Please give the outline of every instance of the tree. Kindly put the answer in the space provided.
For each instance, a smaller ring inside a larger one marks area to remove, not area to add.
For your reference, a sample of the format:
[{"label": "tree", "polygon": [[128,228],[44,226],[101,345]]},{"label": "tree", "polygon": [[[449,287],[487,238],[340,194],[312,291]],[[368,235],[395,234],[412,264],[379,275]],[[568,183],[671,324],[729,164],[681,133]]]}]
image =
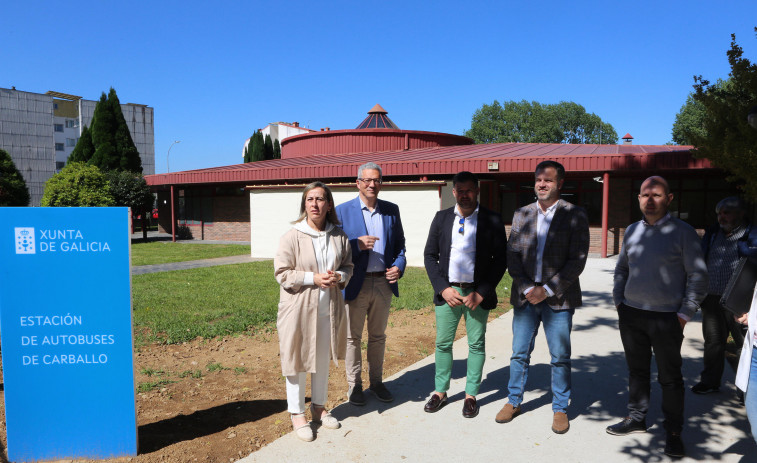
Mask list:
[{"label": "tree", "polygon": [[92,140],[91,132],[85,124],[80,137],[74,149],[67,159],[67,163],[78,162],[88,162],[94,154],[95,150]]},{"label": "tree", "polygon": [[47,181],[41,202],[41,206],[64,207],[99,207],[110,206],[114,204],[106,176],[95,166],[79,162],[68,163],[59,173],[54,175]]},{"label": "tree", "polygon": [[106,176],[109,184],[109,189],[114,201],[114,206],[122,206],[131,208],[132,216],[142,215],[142,226],[143,238],[147,240],[147,227],[148,215],[152,210],[154,202],[154,197],[142,174],[125,171],[112,170],[107,172]]},{"label": "tree", "polygon": [[[704,131],[704,121],[706,114],[704,106],[694,98],[694,91],[688,95],[684,104],[676,116],[672,129],[672,139],[675,144],[682,145],[691,145],[692,142],[690,134],[694,134],[701,137],[706,135]],[[719,79],[713,86],[723,88],[729,82]]]},{"label": "tree", "polygon": [[0,149],[0,207],[24,207],[29,205],[30,199],[30,195],[25,181],[23,177],[16,167],[10,155],[7,151]]},{"label": "tree", "polygon": [[243,158],[245,164],[246,163],[251,162],[252,144],[254,136],[254,133],[247,141],[247,145],[245,146]]},{"label": "tree", "polygon": [[126,171],[141,173],[143,169],[139,152],[132,138],[122,110],[121,105],[115,90],[111,86],[108,97],[108,103],[116,121],[116,130],[114,135],[115,141],[115,148],[119,158],[120,163],[118,169]]},{"label": "tree", "polygon": [[264,144],[264,159],[267,160],[273,159],[274,152],[272,140],[269,133],[265,135]]},{"label": "tree", "polygon": [[611,124],[604,122],[595,114],[586,112],[583,106],[573,102],[561,102],[557,104],[542,104],[536,101],[530,102],[523,100],[519,102],[508,101],[501,105],[496,99],[491,105],[485,104],[475,112],[472,118],[471,127],[465,134],[477,143],[503,143],[508,142],[531,143],[594,143],[613,144],[617,142],[618,136]]},{"label": "tree", "polygon": [[275,141],[274,139],[273,150],[273,159],[280,159],[281,157],[281,149],[280,144],[278,139],[276,139]]},{"label": "tree", "polygon": [[131,207],[133,214],[142,214],[147,211],[151,211],[153,207],[154,199],[149,187],[141,174],[125,171],[110,171],[106,173],[110,191],[115,206]]},{"label": "tree", "polygon": [[261,161],[265,159],[264,154],[264,141],[261,130],[257,130],[254,134],[251,140],[251,149],[249,149],[250,162]]},{"label": "tree", "polygon": [[727,85],[711,84],[701,76],[695,76],[694,93],[693,98],[704,107],[704,116],[701,134],[693,130],[683,131],[697,149],[694,153],[696,157],[709,159],[712,164],[727,171],[730,175],[727,180],[738,182],[741,189],[753,200],[757,200],[757,184],[754,180],[754,174],[757,170],[757,131],[748,124],[747,116],[757,103],[757,65],[743,57],[743,50],[736,42],[735,34],[731,34],[731,48],[726,52],[731,69]]},{"label": "tree", "polygon": [[[90,130],[94,152],[92,156],[87,162],[104,170],[124,170],[138,172],[142,172],[141,160],[128,128],[115,90],[111,88],[107,97],[104,92],[96,106],[93,115]],[[82,137],[77,144],[82,143]]]}]

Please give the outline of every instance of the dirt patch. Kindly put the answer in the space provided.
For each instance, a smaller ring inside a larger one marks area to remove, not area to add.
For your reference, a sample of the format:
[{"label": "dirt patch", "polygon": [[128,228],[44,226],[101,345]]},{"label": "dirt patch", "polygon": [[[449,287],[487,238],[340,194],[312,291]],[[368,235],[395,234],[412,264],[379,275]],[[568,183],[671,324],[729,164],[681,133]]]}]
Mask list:
[{"label": "dirt patch", "polygon": [[[246,456],[291,431],[286,405],[284,380],[281,374],[278,352],[278,338],[274,328],[266,328],[249,335],[209,340],[197,340],[177,345],[154,345],[142,347],[135,355],[135,376],[138,392],[136,398],[139,444],[139,455],[134,458],[123,458],[108,460],[115,462],[155,463],[160,462],[231,462]],[[435,330],[434,311],[430,308],[417,311],[397,311],[390,314],[385,363],[385,376],[390,376],[434,352]],[[331,366],[328,409],[346,401],[346,383],[342,361],[339,367]],[[0,439],[4,450],[6,443],[3,396],[1,403]],[[464,322],[460,322],[457,338],[464,335]],[[499,310],[489,316],[497,316],[503,312]]]}]

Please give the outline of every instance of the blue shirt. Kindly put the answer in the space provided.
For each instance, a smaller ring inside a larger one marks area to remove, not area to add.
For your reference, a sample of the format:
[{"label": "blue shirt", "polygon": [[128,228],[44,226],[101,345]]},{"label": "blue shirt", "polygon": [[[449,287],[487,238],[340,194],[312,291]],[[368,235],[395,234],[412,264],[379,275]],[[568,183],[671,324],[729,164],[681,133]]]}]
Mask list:
[{"label": "blue shirt", "polygon": [[378,201],[372,212],[363,202],[360,198],[361,208],[368,235],[377,237],[378,239],[374,244],[373,250],[369,250],[369,259],[366,272],[376,272],[385,271],[387,268],[385,261],[385,240],[383,222],[383,217],[380,211]]}]

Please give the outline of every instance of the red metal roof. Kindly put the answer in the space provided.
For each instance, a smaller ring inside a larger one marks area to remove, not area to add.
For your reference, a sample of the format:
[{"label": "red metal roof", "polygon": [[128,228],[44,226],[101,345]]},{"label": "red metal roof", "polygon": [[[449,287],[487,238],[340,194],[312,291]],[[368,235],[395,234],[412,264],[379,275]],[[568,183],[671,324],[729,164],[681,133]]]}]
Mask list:
[{"label": "red metal roof", "polygon": [[[537,163],[547,159],[555,160],[563,164],[568,172],[657,171],[677,169],[708,169],[713,167],[707,159],[697,159],[692,156],[692,146],[644,145],[608,145],[500,143],[441,147],[323,156],[325,155],[290,158],[146,176],[149,185],[248,183],[294,182],[310,179],[354,178],[359,165],[371,161],[381,165],[385,177],[398,176],[423,176],[450,175],[465,170],[477,173],[499,174],[514,173],[532,173]],[[489,170],[489,162],[499,163],[496,170]]]},{"label": "red metal roof", "polygon": [[338,130],[301,134],[289,137],[281,141],[282,158],[305,157],[320,155],[332,156],[337,155],[363,153],[390,152],[402,150],[413,150],[423,148],[434,148],[444,146],[451,146],[470,145],[474,143],[472,139],[458,135],[434,132],[375,128],[371,129]]},{"label": "red metal roof", "polygon": [[626,135],[621,138],[624,139],[633,139],[633,137],[629,134],[631,133],[627,133]]}]

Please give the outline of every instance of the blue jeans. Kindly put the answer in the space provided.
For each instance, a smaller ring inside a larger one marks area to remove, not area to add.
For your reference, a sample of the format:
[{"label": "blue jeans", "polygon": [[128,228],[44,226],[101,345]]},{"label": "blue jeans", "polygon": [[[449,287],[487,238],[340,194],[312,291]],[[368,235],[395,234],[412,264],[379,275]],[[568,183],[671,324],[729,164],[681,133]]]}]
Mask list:
[{"label": "blue jeans", "polygon": [[751,427],[752,435],[757,443],[757,347],[753,347],[752,352],[752,359],[750,367],[749,381],[747,386],[747,390],[745,396],[745,403],[747,414]]},{"label": "blue jeans", "polygon": [[544,301],[536,305],[528,303],[521,307],[514,309],[513,322],[513,352],[510,362],[510,377],[508,385],[509,392],[508,401],[515,407],[519,407],[522,401],[530,363],[530,356],[534,348],[535,338],[538,332],[539,324],[543,323],[551,358],[551,387],[553,395],[552,412],[566,412],[570,396],[571,384],[571,350],[570,337],[574,309],[562,310],[557,311],[550,308]]}]

